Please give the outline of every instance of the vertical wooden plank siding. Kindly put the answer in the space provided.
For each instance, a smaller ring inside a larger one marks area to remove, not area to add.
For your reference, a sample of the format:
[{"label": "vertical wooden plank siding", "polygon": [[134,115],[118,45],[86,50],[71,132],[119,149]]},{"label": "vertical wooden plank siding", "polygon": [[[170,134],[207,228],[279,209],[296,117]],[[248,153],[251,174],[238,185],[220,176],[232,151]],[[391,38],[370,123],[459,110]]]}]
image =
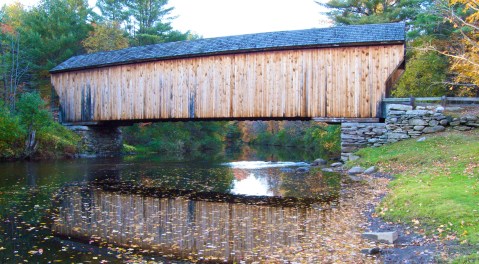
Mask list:
[{"label": "vertical wooden plank siding", "polygon": [[[404,56],[404,45],[381,45],[377,46],[348,47],[258,52],[165,60],[58,73],[52,74],[52,82],[60,98],[66,122],[190,118],[247,118],[342,117],[361,118],[376,117],[379,102],[385,96],[387,79],[402,61]],[[91,116],[85,115],[85,109],[90,109]]]}]

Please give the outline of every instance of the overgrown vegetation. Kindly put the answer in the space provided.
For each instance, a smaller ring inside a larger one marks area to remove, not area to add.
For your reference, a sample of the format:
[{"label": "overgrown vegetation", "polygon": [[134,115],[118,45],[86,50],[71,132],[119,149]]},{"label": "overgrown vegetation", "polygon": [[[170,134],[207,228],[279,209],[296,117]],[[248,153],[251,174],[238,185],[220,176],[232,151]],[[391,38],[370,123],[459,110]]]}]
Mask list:
[{"label": "overgrown vegetation", "polygon": [[58,123],[54,121],[50,113],[46,108],[46,103],[43,101],[38,93],[25,93],[18,99],[16,110],[12,111],[0,101],[0,159],[33,158],[48,158],[69,155],[73,155],[77,152],[77,148],[79,137]]},{"label": "overgrown vegetation", "polygon": [[136,146],[136,152],[155,152],[159,153],[170,152],[182,153],[199,150],[199,151],[216,150],[221,149],[225,140],[227,129],[231,124],[227,122],[170,122],[168,123],[140,124],[136,124],[130,127],[123,128],[124,138],[125,143]]},{"label": "overgrown vegetation", "polygon": [[257,125],[255,131],[251,137],[250,143],[257,145],[266,145],[301,148],[307,151],[315,152],[317,156],[321,156],[321,154],[340,154],[340,126],[334,125],[322,124],[314,122],[284,121],[286,122],[280,122],[264,123]]},{"label": "overgrown vegetation", "polygon": [[385,219],[393,221],[402,222],[415,226],[416,230],[423,230],[427,233],[447,239],[458,239],[462,245],[477,249],[479,242],[479,169],[479,131],[466,132],[468,133],[450,132],[430,136],[423,142],[409,140],[377,148],[363,149],[357,152],[362,158],[356,162],[363,166],[375,165],[386,171],[396,175],[396,179],[392,182],[390,194],[385,198],[378,210]]},{"label": "overgrown vegetation", "polygon": [[317,157],[325,155],[338,155],[340,151],[340,127],[312,122],[290,121],[274,121],[234,122],[196,122],[183,122],[138,124],[123,128],[124,140],[126,144],[124,151],[142,153],[150,152],[163,153],[185,153],[195,151],[217,151],[226,147],[237,147],[242,144],[283,147],[292,147],[302,149]]}]

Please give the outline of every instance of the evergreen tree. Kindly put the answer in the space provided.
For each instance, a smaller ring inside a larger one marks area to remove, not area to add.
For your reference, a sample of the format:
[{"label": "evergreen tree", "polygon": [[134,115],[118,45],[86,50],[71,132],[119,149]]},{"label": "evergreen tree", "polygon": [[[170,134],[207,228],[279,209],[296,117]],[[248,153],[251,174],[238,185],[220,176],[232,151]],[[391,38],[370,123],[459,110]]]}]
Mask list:
[{"label": "evergreen tree", "polygon": [[184,33],[173,29],[170,21],[174,18],[170,16],[174,7],[168,7],[168,0],[122,0],[118,1],[108,0],[98,0],[97,5],[101,12],[104,19],[108,21],[117,21],[130,36],[130,45],[137,46],[167,42],[185,40],[192,37],[188,31]]},{"label": "evergreen tree", "polygon": [[183,40],[187,39],[189,32],[184,33],[174,30],[171,25],[172,16],[170,17],[173,7],[167,7],[168,3],[168,0],[130,0],[126,2],[134,27],[134,38],[133,45],[145,45],[173,41]]},{"label": "evergreen tree", "polygon": [[96,5],[99,9],[101,13],[101,17],[106,20],[112,22],[118,22],[120,23],[124,21],[127,21],[130,15],[128,10],[126,7],[126,0],[98,0],[96,4]]},{"label": "evergreen tree", "polygon": [[22,18],[22,25],[20,33],[23,37],[22,42],[28,55],[32,72],[32,81],[45,89],[50,87],[49,70],[60,63],[71,57],[85,52],[80,42],[87,37],[88,33],[92,28],[88,21],[92,13],[86,0],[43,0],[40,4],[29,11]]},{"label": "evergreen tree", "polygon": [[398,22],[403,21],[408,22],[416,18],[417,15],[423,12],[432,4],[433,0],[330,0],[324,4],[318,3],[323,6],[324,6],[330,10],[326,14],[332,19],[335,24],[340,25],[367,24],[376,23]]}]

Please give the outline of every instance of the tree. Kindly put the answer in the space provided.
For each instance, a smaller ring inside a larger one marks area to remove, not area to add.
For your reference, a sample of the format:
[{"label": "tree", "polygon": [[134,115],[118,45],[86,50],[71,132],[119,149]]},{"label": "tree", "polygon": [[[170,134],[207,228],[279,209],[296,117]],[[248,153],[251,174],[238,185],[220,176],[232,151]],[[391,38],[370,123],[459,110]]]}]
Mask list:
[{"label": "tree", "polygon": [[455,78],[456,86],[460,86],[462,94],[474,94],[479,95],[479,13],[479,2],[476,0],[449,0],[449,5],[443,12],[446,20],[453,24],[455,29],[455,36],[457,40],[454,45],[450,45],[446,51],[440,52],[452,59],[452,64],[451,69],[458,74]]},{"label": "tree", "polygon": [[171,41],[184,40],[188,37],[189,32],[183,33],[173,30],[171,23],[172,17],[169,17],[174,7],[167,7],[168,3],[168,0],[131,0],[126,2],[126,6],[128,7],[134,27],[134,45],[145,45]]},{"label": "tree", "polygon": [[18,3],[16,3],[9,6],[4,6],[0,11],[0,77],[2,88],[2,97],[7,106],[13,111],[15,108],[16,97],[19,90],[24,85],[26,74],[28,70],[28,62],[26,61],[23,47],[20,43],[20,35],[18,31],[20,21],[19,17],[25,12],[22,5]]},{"label": "tree", "polygon": [[33,8],[22,17],[22,30],[20,30],[23,44],[31,64],[31,70],[33,84],[40,88],[50,88],[49,70],[60,63],[73,56],[81,54],[85,52],[80,42],[87,37],[88,33],[92,28],[88,21],[92,12],[86,0],[43,0],[38,6]]},{"label": "tree", "polygon": [[392,92],[393,96],[400,97],[408,97],[413,96],[417,97],[440,96],[445,95],[448,91],[445,83],[447,79],[448,63],[447,58],[435,52],[429,51],[416,51],[412,57],[408,59],[407,69]]},{"label": "tree", "polygon": [[92,53],[101,51],[105,51],[116,50],[128,47],[128,39],[125,32],[120,29],[118,22],[107,22],[99,24],[93,24],[94,30],[89,32],[89,36],[81,42],[88,53]]},{"label": "tree", "polygon": [[18,102],[18,114],[22,123],[25,125],[26,129],[27,137],[25,143],[24,157],[29,157],[35,152],[38,146],[38,142],[36,136],[37,132],[48,124],[51,117],[49,112],[46,108],[46,104],[43,100],[38,93],[23,93]]},{"label": "tree", "polygon": [[103,18],[107,21],[120,23],[124,21],[127,21],[130,15],[129,11],[126,8],[126,1],[128,0],[98,0],[96,5],[100,11]]},{"label": "tree", "polygon": [[317,2],[317,3],[331,10],[326,13],[332,20],[335,24],[340,25],[365,24],[409,21],[413,20],[418,14],[424,11],[433,0],[330,0],[324,4]]},{"label": "tree", "polygon": [[196,38],[196,36],[192,36],[187,32],[183,33],[172,28],[171,23],[172,17],[170,16],[174,7],[167,7],[169,0],[122,0],[118,1],[106,0],[100,0],[96,3],[98,7],[107,21],[116,21],[130,36],[130,45],[135,46],[153,44],[165,42],[184,40],[191,38]]}]

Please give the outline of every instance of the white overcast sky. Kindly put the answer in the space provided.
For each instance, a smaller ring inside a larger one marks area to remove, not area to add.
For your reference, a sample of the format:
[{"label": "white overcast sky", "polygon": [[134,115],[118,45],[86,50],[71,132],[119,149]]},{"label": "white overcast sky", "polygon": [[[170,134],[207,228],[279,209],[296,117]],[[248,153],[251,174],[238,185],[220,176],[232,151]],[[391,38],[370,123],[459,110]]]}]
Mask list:
[{"label": "white overcast sky", "polygon": [[[168,4],[176,9],[171,14],[178,17],[171,23],[175,29],[182,31],[188,30],[204,37],[213,37],[264,32],[301,29],[324,27],[329,26],[326,18],[320,14],[324,10],[313,0],[170,0]],[[39,0],[19,0],[19,2],[26,6],[32,6],[39,2]],[[0,0],[0,6],[14,2],[16,0]],[[94,6],[96,0],[89,0],[90,5]]]}]

